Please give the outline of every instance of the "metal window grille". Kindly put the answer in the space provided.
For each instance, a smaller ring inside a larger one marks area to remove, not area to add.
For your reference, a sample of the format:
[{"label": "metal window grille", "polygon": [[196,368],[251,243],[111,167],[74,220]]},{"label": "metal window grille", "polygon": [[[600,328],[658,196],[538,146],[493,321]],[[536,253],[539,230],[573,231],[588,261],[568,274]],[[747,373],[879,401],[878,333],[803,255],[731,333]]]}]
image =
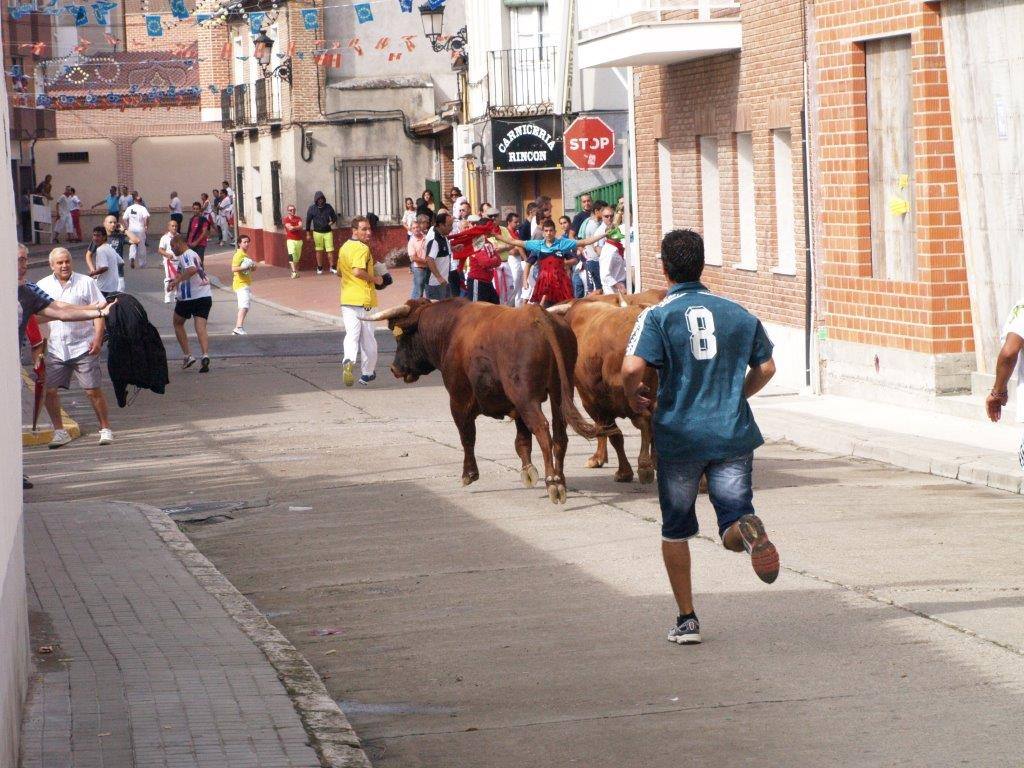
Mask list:
[{"label": "metal window grille", "polygon": [[232,129],[235,125],[235,119],[233,105],[233,90],[229,88],[224,88],[221,92],[221,108],[222,128],[226,130]]},{"label": "metal window grille", "polygon": [[373,212],[383,221],[396,222],[400,220],[399,174],[400,164],[397,157],[374,159],[336,160],[336,198],[340,203],[339,215],[343,220]]},{"label": "metal window grille", "polygon": [[244,186],[244,171],[243,167],[236,167],[235,203],[236,213],[238,220],[242,221],[246,220],[244,199],[245,201]]},{"label": "metal window grille", "polygon": [[267,90],[268,80],[264,78],[259,78],[253,84],[255,99],[256,122],[260,124],[265,123],[268,117],[268,107]]},{"label": "metal window grille", "polygon": [[552,110],[558,67],[558,48],[554,46],[510,49],[490,51],[488,78],[489,84],[489,106],[492,111],[526,110],[538,114]]},{"label": "metal window grille", "polygon": [[89,152],[58,152],[57,158],[58,164],[64,164],[89,163]]},{"label": "metal window grille", "polygon": [[249,96],[246,84],[239,84],[234,86],[233,92],[234,94],[235,126],[239,126],[250,124]]},{"label": "metal window grille", "polygon": [[278,227],[283,227],[280,175],[281,164],[276,161],[272,161],[270,165],[271,169],[271,183],[273,224]]}]

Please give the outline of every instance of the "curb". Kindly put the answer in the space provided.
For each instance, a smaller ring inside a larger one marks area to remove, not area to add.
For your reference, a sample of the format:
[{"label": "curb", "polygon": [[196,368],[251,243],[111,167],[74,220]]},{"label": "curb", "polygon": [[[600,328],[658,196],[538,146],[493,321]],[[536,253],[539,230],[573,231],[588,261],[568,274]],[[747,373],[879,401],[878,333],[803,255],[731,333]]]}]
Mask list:
[{"label": "curb", "polygon": [[[52,427],[33,431],[30,425],[22,425],[22,447],[38,447],[46,445],[52,440],[54,431]],[[61,407],[62,420],[66,429],[73,441],[81,437],[81,429],[78,423]],[[34,383],[27,371],[22,366],[21,371],[22,378],[30,392],[34,392]]]},{"label": "curb", "polygon": [[918,446],[922,438],[896,433],[873,433],[869,438],[854,433],[856,429],[840,422],[829,422],[811,417],[800,418],[793,415],[762,410],[754,413],[764,438],[771,442],[785,442],[833,456],[866,459],[908,470],[1018,494],[1024,494],[1024,478],[1016,465],[1016,458],[1002,453],[953,443],[929,442],[927,450]]},{"label": "curb", "polygon": [[149,505],[124,502],[115,502],[137,510],[146,517],[152,528],[208,593],[213,595],[270,662],[286,690],[320,760],[322,768],[371,768],[371,764],[344,713],[328,693],[321,679],[312,666],[248,599],[243,596],[190,541],[165,512]]}]

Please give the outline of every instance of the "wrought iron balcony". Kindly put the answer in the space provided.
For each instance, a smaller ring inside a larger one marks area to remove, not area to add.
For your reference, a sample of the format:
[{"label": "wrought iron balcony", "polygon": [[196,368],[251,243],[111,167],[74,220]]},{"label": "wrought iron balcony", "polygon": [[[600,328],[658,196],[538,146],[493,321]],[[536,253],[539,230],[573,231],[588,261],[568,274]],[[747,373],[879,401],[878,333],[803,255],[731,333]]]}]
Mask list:
[{"label": "wrought iron balcony", "polygon": [[224,88],[220,94],[222,121],[222,128],[226,130],[235,128],[234,105],[234,97],[233,88]]},{"label": "wrought iron balcony", "polygon": [[488,67],[488,113],[494,116],[549,114],[553,111],[557,85],[557,74],[559,70],[558,50],[556,46],[498,50],[489,52]]},{"label": "wrought iron balcony", "polygon": [[233,86],[234,122],[234,126],[238,128],[251,125],[253,124],[249,101],[250,99],[247,84],[238,84]]},{"label": "wrought iron balcony", "polygon": [[280,98],[275,98],[274,89],[274,80],[276,79],[280,82],[279,78],[271,77],[257,79],[252,86],[254,90],[255,100],[256,124],[262,124],[281,121],[280,109]]}]

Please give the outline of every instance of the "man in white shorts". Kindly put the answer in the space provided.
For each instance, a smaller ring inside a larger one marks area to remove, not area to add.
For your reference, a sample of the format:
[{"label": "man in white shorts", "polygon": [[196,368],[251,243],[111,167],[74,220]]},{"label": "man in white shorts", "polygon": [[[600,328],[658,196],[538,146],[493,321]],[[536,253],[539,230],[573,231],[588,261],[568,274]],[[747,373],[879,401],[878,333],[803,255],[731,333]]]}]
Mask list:
[{"label": "man in white shorts", "polygon": [[[45,362],[46,370],[46,386],[45,407],[55,430],[49,448],[58,448],[70,442],[71,438],[63,423],[59,389],[68,389],[73,375],[85,392],[92,406],[100,426],[99,443],[104,446],[113,442],[113,434],[110,428],[107,405],[101,388],[102,378],[99,356],[104,337],[105,323],[103,317],[97,317],[92,323],[80,322],[51,321],[49,339]],[[77,306],[103,304],[104,298],[95,280],[85,275],[73,272],[71,255],[67,249],[62,247],[51,250],[49,262],[52,273],[38,282],[37,286],[55,301]]]},{"label": "man in white shorts", "polygon": [[164,303],[171,303],[175,297],[175,292],[168,287],[176,269],[174,265],[177,258],[171,248],[171,242],[175,236],[179,233],[179,227],[176,219],[170,219],[168,222],[167,230],[160,240],[158,246],[158,252],[162,258],[165,275],[165,294]]},{"label": "man in white shorts", "polygon": [[56,203],[56,220],[53,229],[55,243],[60,243],[59,236],[62,234],[66,235],[66,241],[72,240],[74,233],[73,221],[71,213],[71,198],[72,194],[69,187],[65,187],[64,193],[58,199]]},{"label": "man in white shorts", "polygon": [[[1024,298],[1011,309],[1002,331],[1003,346],[997,358],[995,374],[995,383],[986,403],[987,413],[993,422],[1000,420],[1003,406],[1008,402],[1008,382],[1015,372],[1017,376],[1017,422],[1024,422],[1024,353]],[[1018,458],[1021,469],[1024,470],[1024,434],[1018,451]]]},{"label": "man in white shorts", "polygon": [[146,267],[146,239],[150,214],[147,208],[141,203],[141,196],[136,190],[133,194],[133,203],[126,208],[122,216],[125,225],[125,229],[130,243],[129,254],[129,266],[134,269],[138,265],[140,269]]}]

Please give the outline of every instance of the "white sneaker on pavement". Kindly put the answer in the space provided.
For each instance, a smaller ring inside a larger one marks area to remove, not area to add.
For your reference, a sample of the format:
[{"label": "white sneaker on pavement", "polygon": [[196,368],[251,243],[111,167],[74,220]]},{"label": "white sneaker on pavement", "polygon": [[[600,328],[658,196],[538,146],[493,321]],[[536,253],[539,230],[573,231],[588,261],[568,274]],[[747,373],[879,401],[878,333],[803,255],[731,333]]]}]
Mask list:
[{"label": "white sneaker on pavement", "polygon": [[108,445],[112,443],[114,439],[112,430],[108,428],[104,428],[99,430],[99,445]]},{"label": "white sneaker on pavement", "polygon": [[187,355],[182,362],[182,369],[186,369],[193,365],[198,361],[192,355]]},{"label": "white sneaker on pavement", "polygon": [[247,335],[247,332],[241,327],[237,327],[233,329],[232,334],[235,335]]},{"label": "white sneaker on pavement", "polygon": [[48,445],[49,448],[54,449],[61,447],[71,442],[72,439],[69,433],[66,429],[56,429],[50,442]]}]

